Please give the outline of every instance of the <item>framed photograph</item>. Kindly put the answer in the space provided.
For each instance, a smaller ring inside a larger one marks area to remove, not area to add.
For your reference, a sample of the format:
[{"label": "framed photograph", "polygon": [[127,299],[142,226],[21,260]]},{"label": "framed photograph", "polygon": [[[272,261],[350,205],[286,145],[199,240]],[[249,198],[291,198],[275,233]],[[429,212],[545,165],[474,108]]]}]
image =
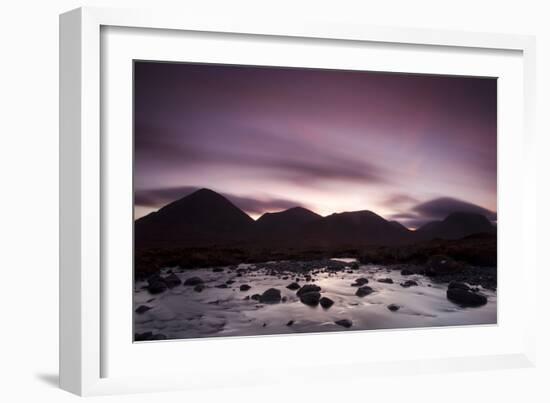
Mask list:
[{"label": "framed photograph", "polygon": [[[148,12],[85,8],[60,16],[61,145],[60,383],[64,389],[83,395],[148,391],[292,381],[296,375],[318,380],[355,375],[530,366],[534,359],[533,283],[521,281],[537,274],[531,239],[535,222],[531,160],[534,75],[534,39],[526,36],[350,26],[311,21],[297,25],[262,21],[212,21]],[[323,351],[303,359],[304,351]]]}]

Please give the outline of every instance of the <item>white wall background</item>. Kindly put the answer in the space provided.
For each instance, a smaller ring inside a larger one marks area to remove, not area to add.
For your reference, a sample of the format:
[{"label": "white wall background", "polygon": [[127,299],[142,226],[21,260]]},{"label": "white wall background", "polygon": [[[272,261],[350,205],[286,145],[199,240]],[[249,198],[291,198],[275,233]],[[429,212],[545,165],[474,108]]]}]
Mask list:
[{"label": "white wall background", "polygon": [[321,402],[346,401],[420,401],[424,402],[505,401],[541,402],[550,400],[550,393],[546,385],[550,377],[550,309],[546,289],[550,283],[543,258],[549,237],[542,229],[550,223],[545,207],[550,206],[548,187],[550,128],[548,116],[550,109],[550,11],[545,1],[462,0],[458,1],[437,0],[317,1],[294,0],[258,1],[168,1],[114,0],[110,1],[34,0],[11,1],[1,4],[0,45],[0,173],[1,177],[0,200],[0,262],[2,273],[0,281],[0,400],[7,402],[69,402],[78,398],[57,389],[58,285],[58,228],[58,14],[81,5],[94,5],[114,7],[178,7],[184,12],[224,15],[229,18],[236,13],[253,16],[267,13],[274,19],[312,15],[325,19],[373,24],[531,34],[538,35],[538,151],[540,171],[539,180],[539,262],[542,273],[537,280],[540,284],[539,305],[540,326],[538,351],[539,365],[535,369],[389,378],[379,377],[344,384],[302,385],[299,379],[292,385],[267,388],[215,390],[195,392],[92,398],[99,401],[128,402],[186,402],[204,401],[275,402],[283,399]]}]

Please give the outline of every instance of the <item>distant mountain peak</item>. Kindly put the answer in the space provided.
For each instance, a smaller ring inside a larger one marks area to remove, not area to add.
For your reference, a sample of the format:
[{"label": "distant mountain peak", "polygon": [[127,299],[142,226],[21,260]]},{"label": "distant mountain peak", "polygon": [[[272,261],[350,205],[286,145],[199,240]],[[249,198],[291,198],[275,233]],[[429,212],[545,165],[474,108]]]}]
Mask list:
[{"label": "distant mountain peak", "polygon": [[295,207],[290,208],[284,211],[302,212],[306,212],[313,213],[312,211],[303,207],[299,206],[295,206]]},{"label": "distant mountain peak", "polygon": [[457,211],[449,214],[442,221],[431,221],[418,228],[417,232],[423,234],[427,238],[458,239],[472,234],[481,233],[493,233],[496,229],[485,215],[474,212]]},{"label": "distant mountain peak", "polygon": [[257,223],[261,225],[271,224],[275,224],[278,226],[291,226],[300,225],[321,218],[321,216],[303,207],[298,206],[277,212],[265,213],[260,217],[258,218]]},{"label": "distant mountain peak", "polygon": [[210,189],[206,188],[201,188],[183,197],[183,198],[187,198],[191,197],[195,198],[200,197],[209,197],[222,198],[226,199],[224,196]]},{"label": "distant mountain peak", "polygon": [[298,215],[305,215],[316,216],[320,217],[319,215],[310,210],[300,206],[294,206],[296,207],[289,208],[285,210],[274,212],[268,212],[263,214],[260,218],[265,217],[271,216]]},{"label": "distant mountain peak", "polygon": [[356,211],[349,211],[338,213],[334,213],[326,217],[335,220],[345,220],[362,221],[366,220],[370,221],[374,220],[380,222],[387,222],[384,218],[377,214],[369,210],[360,210]]},{"label": "distant mountain peak", "polygon": [[213,194],[218,195],[220,194],[216,192],[211,189],[207,188],[201,188],[192,193],[190,194]]},{"label": "distant mountain peak", "polygon": [[150,214],[135,221],[136,243],[146,243],[174,245],[196,242],[222,242],[227,239],[241,239],[245,237],[254,222],[254,220],[222,195],[209,189],[202,188],[163,207],[154,214]]}]

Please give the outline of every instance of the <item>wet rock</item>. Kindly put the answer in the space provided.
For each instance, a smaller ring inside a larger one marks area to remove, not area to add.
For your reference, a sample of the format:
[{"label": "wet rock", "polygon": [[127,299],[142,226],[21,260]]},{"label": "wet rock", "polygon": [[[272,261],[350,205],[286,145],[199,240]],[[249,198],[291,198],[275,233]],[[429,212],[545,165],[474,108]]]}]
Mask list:
[{"label": "wet rock", "polygon": [[192,289],[196,292],[201,292],[203,291],[205,287],[204,284],[199,284],[197,285]]},{"label": "wet rock", "polygon": [[396,304],[391,304],[386,307],[391,311],[394,312],[400,309],[400,306]]},{"label": "wet rock", "polygon": [[195,286],[201,284],[205,283],[204,282],[200,277],[195,276],[189,278],[184,281],[183,285],[188,286]]},{"label": "wet rock", "polygon": [[134,338],[135,341],[147,341],[160,340],[164,340],[168,338],[163,334],[157,333],[159,334],[153,334],[153,333],[149,331],[150,332],[139,333],[135,333]]},{"label": "wet rock", "polygon": [[484,295],[474,292],[470,290],[466,290],[461,288],[449,288],[447,291],[447,298],[452,302],[464,307],[476,307],[484,305],[487,303],[487,299]]},{"label": "wet rock", "polygon": [[394,283],[392,279],[390,278],[383,278],[376,280],[381,283],[393,284]]},{"label": "wet rock", "polygon": [[300,289],[300,285],[298,283],[294,282],[290,284],[285,288],[292,290],[296,290]]},{"label": "wet rock", "polygon": [[277,289],[273,288],[271,288],[267,290],[260,296],[259,301],[262,303],[266,303],[270,304],[275,303],[279,303],[281,300],[281,291]]},{"label": "wet rock", "polygon": [[363,286],[359,288],[358,288],[355,294],[355,295],[359,297],[363,297],[368,295],[374,292],[374,291],[371,287],[367,286]]},{"label": "wet rock", "polygon": [[231,284],[235,283],[235,281],[230,279],[231,280],[227,280],[226,283],[227,285],[231,285]]},{"label": "wet rock", "polygon": [[350,328],[352,325],[353,324],[351,320],[347,319],[340,319],[342,320],[335,321],[335,324],[346,328]]},{"label": "wet rock", "polygon": [[353,262],[350,267],[353,270],[358,270],[359,268],[359,263],[357,262]]},{"label": "wet rock", "polygon": [[447,274],[455,274],[461,272],[465,267],[461,264],[457,262],[453,259],[447,256],[443,255],[435,255],[428,260],[425,272],[426,276],[434,277]]},{"label": "wet rock", "polygon": [[150,293],[153,294],[158,294],[163,292],[166,291],[167,287],[165,283],[163,282],[154,282],[156,283],[151,283],[147,288]]},{"label": "wet rock", "polygon": [[222,272],[225,270],[221,267],[215,267],[211,270],[214,272]]},{"label": "wet rock", "polygon": [[259,301],[261,296],[260,294],[253,294],[250,298],[254,300],[255,300]]},{"label": "wet rock", "polygon": [[173,288],[182,284],[182,283],[179,277],[173,273],[171,274],[163,279],[163,280],[168,288]]},{"label": "wet rock", "polygon": [[322,288],[314,284],[306,284],[297,291],[296,295],[299,297],[304,294],[311,292],[320,292]]},{"label": "wet rock", "polygon": [[155,275],[148,278],[148,288],[147,286],[148,291],[152,294],[156,294],[164,292],[168,287],[167,286],[163,279],[158,275]]},{"label": "wet rock", "polygon": [[228,285],[224,283],[225,284],[220,284],[215,286],[216,288],[223,289],[227,289],[228,287]]},{"label": "wet rock", "polygon": [[416,281],[412,280],[408,280],[406,281],[401,283],[400,285],[405,288],[408,288],[412,286],[418,286],[418,283]]},{"label": "wet rock", "polygon": [[408,269],[404,269],[402,270],[401,271],[401,275],[406,276],[414,274],[414,272]]},{"label": "wet rock", "polygon": [[146,312],[151,309],[152,309],[151,307],[144,305],[140,305],[135,311],[136,313],[141,314],[145,313]]},{"label": "wet rock", "polygon": [[357,278],[354,283],[353,283],[350,285],[355,287],[355,286],[359,287],[368,283],[369,282],[368,279],[364,278]]},{"label": "wet rock", "polygon": [[294,324],[294,320],[291,320],[287,322],[286,325],[287,326],[292,326]]},{"label": "wet rock", "polygon": [[313,291],[311,292],[304,293],[300,295],[300,301],[305,304],[309,306],[317,306],[319,303],[321,296],[320,292]]},{"label": "wet rock", "polygon": [[250,296],[249,295],[245,297],[244,296],[243,300],[250,300]]},{"label": "wet rock", "polygon": [[242,284],[239,289],[241,290],[239,291],[249,291],[247,290],[251,289],[251,286],[247,284]]},{"label": "wet rock", "polygon": [[470,291],[470,287],[466,284],[462,282],[456,281],[451,281],[448,286],[448,289],[460,289],[468,291]]},{"label": "wet rock", "polygon": [[331,307],[334,303],[334,301],[327,297],[322,297],[319,301],[320,305],[325,309],[327,309]]}]

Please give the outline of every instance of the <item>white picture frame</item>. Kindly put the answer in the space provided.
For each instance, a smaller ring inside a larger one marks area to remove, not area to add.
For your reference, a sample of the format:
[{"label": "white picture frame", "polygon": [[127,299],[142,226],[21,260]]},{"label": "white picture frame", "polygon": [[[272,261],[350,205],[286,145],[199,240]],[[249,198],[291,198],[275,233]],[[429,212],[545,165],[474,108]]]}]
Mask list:
[{"label": "white picture frame", "polygon": [[[270,353],[275,361],[282,351],[282,343],[299,352],[309,345],[321,348],[345,341],[342,352],[352,349],[368,337],[373,341],[383,338],[397,342],[404,337],[430,343],[452,338],[464,340],[464,346],[450,355],[436,348],[429,354],[394,353],[382,358],[373,353],[369,358],[340,359],[327,353],[324,363],[312,361],[311,365],[337,368],[340,377],[386,373],[390,374],[532,366],[535,361],[535,320],[529,313],[534,312],[535,286],[531,281],[522,285],[520,306],[516,315],[490,328],[459,328],[432,330],[361,332],[319,337],[311,335],[262,337],[233,340],[228,339],[158,343],[156,347],[140,347],[139,351],[113,342],[111,333],[120,331],[113,324],[127,322],[108,320],[112,306],[106,281],[118,281],[109,276],[104,230],[113,216],[105,214],[110,207],[109,184],[109,154],[126,145],[112,143],[111,125],[103,108],[105,94],[124,95],[124,89],[102,79],[102,74],[107,74],[103,57],[110,56],[102,33],[114,27],[130,37],[137,28],[161,34],[149,41],[178,41],[177,33],[193,32],[196,37],[216,32],[220,36],[243,35],[259,41],[268,39],[313,40],[327,41],[335,49],[345,43],[413,46],[450,52],[460,60],[462,50],[482,56],[487,52],[511,52],[515,55],[509,71],[511,87],[519,95],[514,104],[500,103],[507,115],[517,112],[512,121],[499,118],[499,129],[517,133],[499,144],[499,260],[505,259],[520,265],[522,276],[536,276],[537,267],[534,254],[535,214],[534,160],[529,158],[534,149],[533,119],[535,79],[534,38],[530,36],[358,26],[315,21],[283,22],[266,19],[252,21],[234,18],[221,21],[142,10],[123,10],[83,7],[60,16],[60,384],[63,389],[81,395],[144,392],[267,382],[289,382],[297,375],[322,381],[322,374],[304,375],[302,362],[280,361],[260,373],[250,368],[261,368],[261,361],[253,361],[253,356]],[[164,373],[132,372],[132,354],[142,354],[139,359],[180,354],[186,348],[195,351],[195,356],[187,350],[187,362],[167,365]],[[468,344],[472,337],[499,337],[503,342],[487,353]],[[199,362],[199,355],[208,350],[222,361],[234,362],[232,370],[223,365],[214,370]],[[248,363],[234,363],[239,357],[233,353],[245,341],[252,354]],[[499,264],[499,309],[508,307],[507,283],[501,284]],[[105,363],[110,360],[131,363],[113,370]],[[132,100],[120,95],[122,110],[127,110]],[[520,208],[518,215],[513,217],[505,212]],[[480,72],[493,68],[488,60]],[[505,168],[511,162],[517,169],[513,172]],[[128,122],[123,115],[114,124]],[[162,32],[170,34],[168,39],[161,38]],[[505,246],[518,245],[513,251]],[[117,171],[123,179],[124,171]]]}]

